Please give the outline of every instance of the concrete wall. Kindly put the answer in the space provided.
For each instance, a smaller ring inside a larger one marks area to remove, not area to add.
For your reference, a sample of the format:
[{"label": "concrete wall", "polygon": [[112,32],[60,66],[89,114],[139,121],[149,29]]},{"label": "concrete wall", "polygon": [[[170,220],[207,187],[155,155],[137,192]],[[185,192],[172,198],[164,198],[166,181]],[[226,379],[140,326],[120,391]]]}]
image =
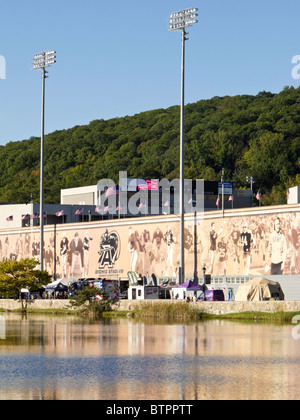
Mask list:
[{"label": "concrete wall", "polygon": [[[262,302],[208,302],[186,303],[189,305],[195,305],[198,309],[204,313],[217,315],[233,313],[253,311],[256,312],[267,312],[271,313],[280,311],[289,312],[293,312],[300,311],[300,301],[285,301],[281,302],[275,301],[264,301]],[[160,303],[161,305],[168,304],[172,302],[173,304],[182,303],[182,301],[158,300],[136,301],[138,300],[122,300],[113,306],[113,310],[127,311],[134,310],[134,308],[145,303]],[[71,309],[68,300],[35,300],[29,304],[29,309]],[[7,310],[21,309],[21,303],[16,300],[2,299],[4,300],[0,300],[0,308]]]},{"label": "concrete wall", "polygon": [[[32,309],[33,310],[37,309],[41,310],[46,309],[70,309],[70,305],[68,300],[50,300],[38,299],[36,300],[30,301],[28,304],[28,309]],[[17,300],[9,299],[0,299],[0,308],[7,310],[14,310],[21,309],[21,302]]]},{"label": "concrete wall", "polygon": [[[274,313],[279,311],[288,312],[293,312],[300,311],[300,302],[292,301],[273,301],[251,302],[206,302],[186,303],[189,305],[196,306],[200,311],[204,313],[218,315],[243,312],[261,312]],[[133,310],[137,306],[145,303],[149,304],[149,302],[155,303],[166,304],[172,302],[173,304],[182,303],[182,301],[158,300],[137,301],[123,300],[118,304],[118,310]]]}]

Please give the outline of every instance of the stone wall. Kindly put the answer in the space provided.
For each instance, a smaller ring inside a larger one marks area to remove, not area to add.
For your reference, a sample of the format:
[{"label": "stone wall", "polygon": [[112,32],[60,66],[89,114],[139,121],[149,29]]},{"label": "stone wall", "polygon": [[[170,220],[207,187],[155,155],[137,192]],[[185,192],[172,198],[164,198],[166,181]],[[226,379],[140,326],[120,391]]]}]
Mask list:
[{"label": "stone wall", "polygon": [[[33,310],[37,309],[41,310],[46,309],[66,309],[70,308],[69,301],[67,300],[50,300],[39,299],[31,301],[28,304],[28,309],[32,309]],[[21,309],[21,302],[17,300],[9,299],[0,299],[0,308],[7,310],[14,310]]]},{"label": "stone wall", "polygon": [[[219,315],[224,314],[243,312],[267,312],[271,313],[283,311],[284,312],[300,312],[300,301],[273,301],[251,302],[206,302],[186,303],[188,305],[194,305],[203,313]],[[28,308],[33,310],[54,309],[69,309],[70,307],[68,300],[35,300],[28,304]],[[182,301],[158,300],[122,300],[113,306],[113,310],[128,311],[133,310],[138,305],[145,303],[154,303],[167,304],[172,302],[173,304],[182,303]],[[0,308],[7,310],[15,310],[21,308],[21,304],[18,300],[0,299]]]},{"label": "stone wall", "polygon": [[[212,302],[204,301],[206,302],[189,303],[185,303],[189,305],[195,305],[200,311],[204,313],[217,315],[244,312],[262,312],[273,313],[282,311],[285,312],[300,312],[300,301],[272,301],[250,302],[231,302],[227,301],[223,302]],[[133,310],[138,305],[151,302],[154,303],[167,304],[171,302],[170,300],[124,300],[116,304],[116,309],[125,311]],[[173,304],[182,303],[182,301],[172,301]]]}]

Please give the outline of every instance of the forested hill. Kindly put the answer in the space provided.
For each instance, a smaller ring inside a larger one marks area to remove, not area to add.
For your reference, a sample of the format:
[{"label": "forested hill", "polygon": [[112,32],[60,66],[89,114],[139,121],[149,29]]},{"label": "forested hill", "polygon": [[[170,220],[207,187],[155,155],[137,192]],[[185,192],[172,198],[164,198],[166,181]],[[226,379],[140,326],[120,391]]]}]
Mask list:
[{"label": "forested hill", "polygon": [[[300,184],[300,89],[290,87],[277,94],[262,92],[255,96],[245,95],[230,97],[217,97],[186,105],[185,112],[185,150],[186,178],[202,178],[206,180],[220,180],[222,167],[225,167],[225,181],[233,181],[235,188],[250,188],[246,181],[246,176],[253,176],[255,180],[254,191],[261,189],[263,205],[285,203],[286,188]],[[93,121],[89,124],[51,133],[45,137],[45,203],[60,203],[60,189],[97,184],[100,179],[107,178],[117,180],[119,171],[126,170],[129,177],[170,179],[179,177],[179,153],[180,109],[178,105],[167,109],[159,109],[121,118]],[[23,203],[27,202],[32,192],[34,203],[39,201],[40,138],[31,138],[27,140],[9,143],[0,148],[0,201]]]}]

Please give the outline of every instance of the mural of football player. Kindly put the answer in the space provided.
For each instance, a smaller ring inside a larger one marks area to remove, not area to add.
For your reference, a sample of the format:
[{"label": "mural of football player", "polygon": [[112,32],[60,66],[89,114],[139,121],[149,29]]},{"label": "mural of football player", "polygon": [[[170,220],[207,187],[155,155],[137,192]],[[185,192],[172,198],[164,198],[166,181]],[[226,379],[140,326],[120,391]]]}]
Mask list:
[{"label": "mural of football player", "polygon": [[62,268],[63,270],[62,275],[63,277],[67,277],[67,271],[68,257],[69,245],[69,241],[67,237],[65,232],[63,232],[62,237],[62,239],[60,243],[60,254],[62,258]]},{"label": "mural of football player", "polygon": [[217,246],[217,239],[219,235],[223,232],[224,227],[222,226],[218,233],[215,230],[215,223],[213,222],[211,223],[210,236],[210,241],[209,258],[209,262],[208,273],[213,274],[214,260],[215,250],[216,252]]},{"label": "mural of football player", "polygon": [[72,240],[70,244],[71,254],[71,276],[74,278],[78,278],[83,277],[83,242],[80,238],[78,234],[78,232],[75,232],[74,238]]},{"label": "mural of football player", "polygon": [[169,269],[171,270],[171,274],[174,278],[176,276],[176,272],[173,261],[174,256],[174,252],[175,238],[172,231],[168,225],[167,231],[164,236],[164,241],[166,242],[167,248],[167,254],[166,261],[167,265],[166,270],[166,277],[170,276],[169,275]]},{"label": "mural of football player", "polygon": [[284,270],[287,253],[287,246],[285,237],[281,230],[280,218],[276,218],[274,225],[274,229],[270,237],[269,249],[270,251],[270,275],[282,275]]},{"label": "mural of football player", "polygon": [[90,241],[94,240],[93,239],[93,237],[89,235],[89,232],[87,231],[86,230],[85,235],[83,241],[83,248],[84,256],[83,260],[84,264],[84,277],[88,277],[89,271],[89,261],[90,245]]},{"label": "mural of football player", "polygon": [[225,242],[224,236],[220,238],[222,239],[218,242],[217,246],[218,262],[218,268],[217,272],[222,275],[226,275],[226,269],[227,249],[227,245]]},{"label": "mural of football player", "polygon": [[128,247],[128,251],[129,251],[131,255],[130,268],[131,271],[136,272],[136,268],[138,259],[138,245],[136,237],[133,233],[131,227],[129,227]]},{"label": "mural of football player", "polygon": [[40,244],[37,240],[35,235],[34,238],[34,239],[32,243],[32,257],[37,259],[39,258],[40,250]]},{"label": "mural of football player", "polygon": [[251,245],[253,241],[251,232],[248,228],[248,224],[245,220],[242,227],[241,238],[241,243],[243,256],[242,261],[242,273],[246,275],[249,275],[251,262]]}]

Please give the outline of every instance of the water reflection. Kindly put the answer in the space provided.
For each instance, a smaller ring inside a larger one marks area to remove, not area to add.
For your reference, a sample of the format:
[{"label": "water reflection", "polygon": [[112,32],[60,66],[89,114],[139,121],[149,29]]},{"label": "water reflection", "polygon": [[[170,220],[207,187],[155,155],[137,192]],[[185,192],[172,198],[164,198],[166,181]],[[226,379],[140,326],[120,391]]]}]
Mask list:
[{"label": "water reflection", "polygon": [[297,388],[300,378],[300,341],[292,339],[292,326],[284,325],[233,323],[218,320],[186,324],[173,324],[138,322],[132,319],[113,319],[98,321],[84,320],[76,317],[22,316],[10,314],[0,316],[0,399],[101,399],[105,400],[120,399],[130,400],[215,399],[299,399],[300,393]]}]

